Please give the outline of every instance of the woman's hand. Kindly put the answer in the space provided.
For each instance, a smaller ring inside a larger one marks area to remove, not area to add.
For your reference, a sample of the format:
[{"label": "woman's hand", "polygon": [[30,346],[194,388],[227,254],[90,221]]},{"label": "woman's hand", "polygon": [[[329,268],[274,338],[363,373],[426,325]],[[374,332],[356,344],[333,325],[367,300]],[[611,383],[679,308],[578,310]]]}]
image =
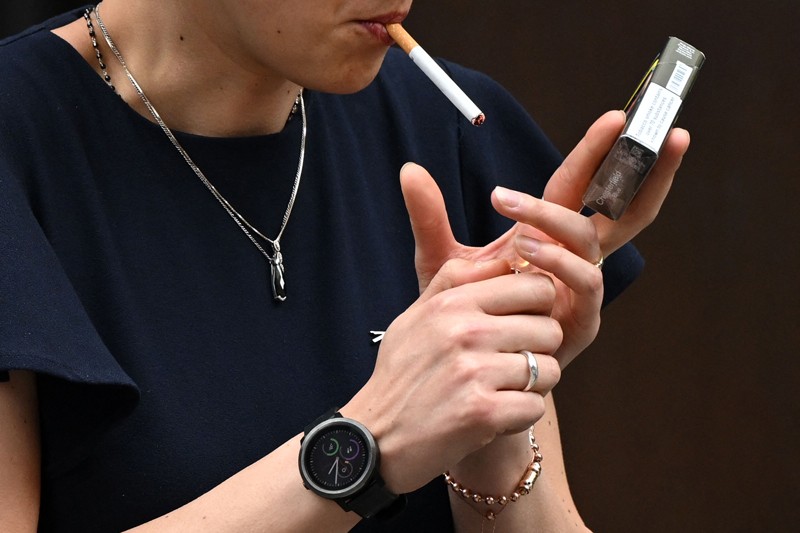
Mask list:
[{"label": "woman's hand", "polygon": [[530,196],[499,188],[492,194],[492,202],[498,212],[518,222],[511,230],[487,246],[480,248],[464,246],[456,241],[451,229],[441,194],[433,179],[422,167],[408,163],[401,171],[401,183],[416,242],[416,266],[421,292],[448,259],[459,258],[480,261],[502,258],[512,264],[529,263],[541,271],[552,273],[553,264],[568,261],[570,266],[562,269],[563,276],[555,279],[557,295],[553,314],[561,323],[566,339],[556,355],[563,368],[594,339],[600,322],[599,308],[602,297],[602,276],[594,264],[627,242],[654,220],[668,192],[675,173],[689,144],[688,132],[677,129],[672,131],[656,166],[623,217],[614,222],[598,214],[588,218],[577,213],[582,204],[581,198],[595,170],[610,149],[624,125],[624,112],[609,112],[596,121],[548,182],[543,201]]},{"label": "woman's hand", "polygon": [[[416,259],[417,271],[421,289],[425,289],[430,274],[440,261],[447,260],[447,254],[472,261],[502,260],[506,266],[499,274],[512,274],[512,265],[529,275],[532,271],[551,274],[555,290],[552,317],[559,321],[564,334],[563,343],[555,354],[563,368],[593,340],[599,328],[603,288],[601,271],[593,264],[602,255],[594,226],[589,219],[567,208],[506,189],[497,188],[492,195],[492,201],[499,212],[519,222],[514,228],[492,243],[482,248],[464,246],[458,243],[452,235],[440,192],[430,176],[420,166],[410,169],[407,165],[401,175],[417,244]],[[442,214],[433,213],[438,226],[427,225],[416,210],[414,203],[407,200],[418,191],[424,191],[428,197],[425,201],[427,206],[440,205]],[[534,350],[523,345],[520,349]]]},{"label": "woman's hand", "polygon": [[[445,263],[417,301],[391,324],[382,340],[373,375],[359,392],[340,412],[360,421],[369,428],[379,442],[382,460],[381,472],[389,488],[399,493],[416,489],[500,435],[524,431],[544,414],[544,398],[560,378],[559,364],[551,355],[562,343],[562,332],[559,323],[550,317],[556,296],[552,279],[544,274],[502,275],[510,271],[506,260],[491,260],[484,263],[455,259]],[[526,358],[517,352],[525,349],[537,354],[539,376],[533,392],[523,392],[531,374]]]},{"label": "woman's hand", "polygon": [[[658,161],[623,216],[615,222],[597,213],[589,217],[596,229],[602,252],[606,257],[628,242],[655,220],[670,189],[675,175],[690,144],[690,136],[686,130],[674,128],[668,136]],[[589,129],[584,137],[567,157],[548,182],[542,198],[575,211],[582,209],[582,197],[595,171],[611,149],[625,124],[625,113],[621,111],[611,111],[599,118]]]}]

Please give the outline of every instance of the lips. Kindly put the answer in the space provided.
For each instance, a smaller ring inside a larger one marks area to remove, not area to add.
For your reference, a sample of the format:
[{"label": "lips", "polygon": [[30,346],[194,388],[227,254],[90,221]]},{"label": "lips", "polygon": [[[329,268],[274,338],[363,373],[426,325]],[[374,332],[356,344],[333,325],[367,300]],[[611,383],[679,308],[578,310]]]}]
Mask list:
[{"label": "lips", "polygon": [[387,46],[390,46],[394,44],[393,40],[386,30],[383,23],[368,21],[362,21],[361,24],[370,34],[383,44]]},{"label": "lips", "polygon": [[408,12],[393,12],[376,16],[369,19],[358,21],[362,26],[380,42],[387,46],[393,45],[394,41],[385,29],[385,25],[391,23],[401,23],[406,17]]},{"label": "lips", "polygon": [[406,12],[392,12],[370,18],[366,22],[383,24],[383,25],[391,23],[401,23],[406,17],[408,13]]}]

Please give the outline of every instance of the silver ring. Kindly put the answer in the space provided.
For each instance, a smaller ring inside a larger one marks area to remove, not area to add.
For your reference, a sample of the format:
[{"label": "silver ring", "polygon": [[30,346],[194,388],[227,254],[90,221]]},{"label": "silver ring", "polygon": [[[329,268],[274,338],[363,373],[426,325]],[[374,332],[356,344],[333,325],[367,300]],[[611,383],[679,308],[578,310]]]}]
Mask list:
[{"label": "silver ring", "polygon": [[527,362],[529,369],[529,380],[527,386],[523,390],[523,392],[531,391],[533,388],[538,378],[539,373],[538,364],[535,356],[531,351],[523,350],[518,353],[526,357]]}]

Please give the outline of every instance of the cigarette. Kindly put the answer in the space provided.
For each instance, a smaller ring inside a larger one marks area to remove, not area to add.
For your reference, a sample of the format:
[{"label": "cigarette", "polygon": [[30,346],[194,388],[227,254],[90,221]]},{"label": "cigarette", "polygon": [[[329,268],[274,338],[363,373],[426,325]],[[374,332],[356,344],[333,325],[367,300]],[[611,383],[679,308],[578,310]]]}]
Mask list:
[{"label": "cigarette", "polygon": [[417,43],[399,23],[391,23],[385,25],[388,33],[395,41],[409,56],[414,62],[440,90],[474,126],[479,126],[485,122],[485,116],[477,106],[422,47]]}]

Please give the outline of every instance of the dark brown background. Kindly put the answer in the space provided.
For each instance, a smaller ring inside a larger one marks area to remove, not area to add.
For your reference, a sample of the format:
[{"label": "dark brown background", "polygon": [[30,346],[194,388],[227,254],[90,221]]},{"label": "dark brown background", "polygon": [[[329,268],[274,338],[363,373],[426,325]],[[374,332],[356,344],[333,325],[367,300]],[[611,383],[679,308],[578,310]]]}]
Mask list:
[{"label": "dark brown background", "polygon": [[[642,532],[759,532],[800,531],[800,404],[796,390],[800,381],[798,314],[800,301],[798,224],[795,206],[800,193],[797,177],[800,168],[798,94],[800,3],[796,0],[749,2],[741,9],[724,0],[580,2],[442,0],[417,3],[406,26],[429,52],[487,72],[514,93],[566,154],[593,119],[607,109],[620,108],[668,35],[680,36],[706,53],[708,59],[679,122],[692,132],[693,145],[658,221],[635,241],[649,262],[643,277],[605,312],[603,329],[596,343],[567,370],[557,390],[569,471],[575,498],[588,525],[597,531]],[[78,2],[29,1],[0,5],[0,34],[6,34]]]}]

